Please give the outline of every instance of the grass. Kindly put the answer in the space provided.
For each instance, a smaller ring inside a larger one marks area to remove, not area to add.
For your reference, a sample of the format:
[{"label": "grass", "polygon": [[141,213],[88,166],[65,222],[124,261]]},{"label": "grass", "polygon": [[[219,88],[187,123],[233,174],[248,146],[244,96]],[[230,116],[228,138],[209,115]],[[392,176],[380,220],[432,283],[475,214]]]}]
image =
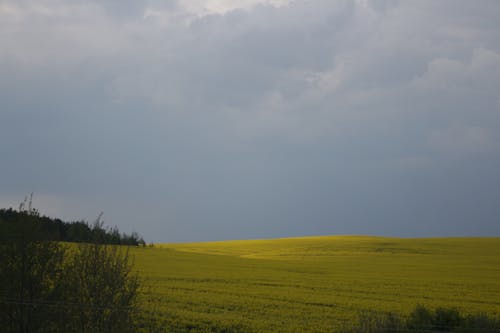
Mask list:
[{"label": "grass", "polygon": [[500,314],[500,238],[451,238],[409,239],[353,236],[329,236],[282,239],[158,245],[153,248],[138,248],[133,250],[137,268],[153,287],[158,298],[156,305],[171,331],[230,331],[329,332],[356,319],[359,311],[392,312],[407,315],[418,303],[431,307],[456,307],[464,313]]}]

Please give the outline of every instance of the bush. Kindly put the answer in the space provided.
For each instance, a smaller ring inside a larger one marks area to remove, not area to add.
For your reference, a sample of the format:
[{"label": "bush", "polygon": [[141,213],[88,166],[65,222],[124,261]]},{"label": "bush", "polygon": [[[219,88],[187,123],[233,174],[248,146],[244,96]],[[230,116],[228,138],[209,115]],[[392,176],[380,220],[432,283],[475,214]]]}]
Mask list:
[{"label": "bush", "polygon": [[66,331],[99,332],[135,332],[136,319],[139,309],[138,299],[139,283],[138,276],[132,273],[128,253],[117,247],[95,243],[96,244],[84,244],[80,245],[69,261],[63,274],[66,282],[64,288],[67,293],[63,299],[71,305],[66,308],[65,315],[67,324]]},{"label": "bush", "polygon": [[434,332],[445,332],[468,333],[476,332],[489,333],[500,332],[500,319],[496,316],[489,316],[485,314],[463,315],[455,308],[439,308],[431,310],[422,305],[417,305],[413,311],[407,316],[399,316],[392,313],[370,312],[363,312],[358,315],[358,322],[351,327],[344,328],[340,330],[341,332],[362,333],[380,333],[399,332],[403,331],[408,332],[419,332],[423,333]]}]

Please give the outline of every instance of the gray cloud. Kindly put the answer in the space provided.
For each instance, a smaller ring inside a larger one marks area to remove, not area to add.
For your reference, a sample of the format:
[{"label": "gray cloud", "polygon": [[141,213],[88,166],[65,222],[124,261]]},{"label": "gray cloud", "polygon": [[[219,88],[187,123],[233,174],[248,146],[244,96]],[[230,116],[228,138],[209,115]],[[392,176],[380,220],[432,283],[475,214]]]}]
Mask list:
[{"label": "gray cloud", "polygon": [[108,222],[128,231],[134,229],[153,241],[171,241],[266,237],[314,234],[359,233],[412,236],[498,234],[500,167],[500,44],[498,40],[500,5],[495,1],[483,1],[480,6],[467,1],[372,2],[362,1],[242,1],[240,8],[231,1],[158,1],[102,2],[45,0],[41,1],[3,1],[0,5],[0,152],[3,157],[0,169],[0,204],[13,204],[33,190],[38,197],[41,211],[71,219],[92,217],[104,209]]}]

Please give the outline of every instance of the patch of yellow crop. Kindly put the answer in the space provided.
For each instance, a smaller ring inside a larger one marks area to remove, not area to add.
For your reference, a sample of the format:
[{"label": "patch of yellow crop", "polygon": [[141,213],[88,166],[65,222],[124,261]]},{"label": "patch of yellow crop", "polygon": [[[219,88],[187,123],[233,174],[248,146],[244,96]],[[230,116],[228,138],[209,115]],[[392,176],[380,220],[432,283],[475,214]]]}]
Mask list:
[{"label": "patch of yellow crop", "polygon": [[409,312],[417,303],[431,306],[455,306],[466,312],[500,313],[500,238],[446,238],[412,239],[354,236],[324,236],[267,240],[231,241],[182,244],[165,244],[150,248],[134,248],[135,262],[141,273],[154,287],[160,298],[158,304],[173,327],[200,327],[199,331],[242,327],[246,331],[275,331],[286,332],[333,331],[344,322],[353,319],[359,310]]}]

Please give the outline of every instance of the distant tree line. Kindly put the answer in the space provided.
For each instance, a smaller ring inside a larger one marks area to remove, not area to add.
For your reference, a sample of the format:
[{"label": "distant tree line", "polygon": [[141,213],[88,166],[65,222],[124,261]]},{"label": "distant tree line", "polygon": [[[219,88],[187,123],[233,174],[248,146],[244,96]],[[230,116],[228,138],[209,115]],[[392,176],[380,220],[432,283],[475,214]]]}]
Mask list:
[{"label": "distant tree line", "polygon": [[144,246],[146,241],[135,232],[130,234],[120,233],[117,227],[111,228],[105,228],[101,225],[100,227],[93,226],[84,221],[68,222],[63,221],[57,218],[52,218],[45,216],[41,216],[38,211],[30,207],[29,210],[0,209],[0,225],[7,228],[12,228],[19,227],[19,224],[27,221],[26,217],[29,216],[29,220],[36,224],[36,228],[43,234],[45,239],[56,241],[83,243],[90,243],[97,239],[103,244],[121,245]]}]

